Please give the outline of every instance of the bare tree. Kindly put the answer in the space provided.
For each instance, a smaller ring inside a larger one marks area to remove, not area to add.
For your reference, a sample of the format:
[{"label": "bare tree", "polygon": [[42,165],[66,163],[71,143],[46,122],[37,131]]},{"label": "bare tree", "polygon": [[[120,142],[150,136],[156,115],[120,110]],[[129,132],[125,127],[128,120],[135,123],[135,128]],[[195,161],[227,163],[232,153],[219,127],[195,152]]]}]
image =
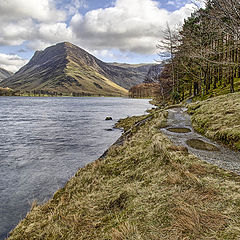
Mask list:
[{"label": "bare tree", "polygon": [[170,28],[169,24],[167,23],[166,27],[167,28],[162,31],[163,35],[163,40],[160,40],[158,46],[157,44],[158,51],[159,49],[158,55],[159,55],[161,59],[163,59],[171,64],[172,71],[171,72],[172,76],[171,76],[173,84],[173,91],[174,93],[177,89],[176,90],[177,84],[177,78],[175,68],[175,55],[177,51],[177,48],[179,44],[179,33],[177,29],[176,28],[174,29]]},{"label": "bare tree", "polygon": [[238,0],[208,0],[207,2],[211,7],[211,8],[215,10],[212,12],[212,17],[216,20],[214,21],[218,21],[219,25],[224,29],[225,33],[230,34],[238,39],[240,39],[240,1]]}]

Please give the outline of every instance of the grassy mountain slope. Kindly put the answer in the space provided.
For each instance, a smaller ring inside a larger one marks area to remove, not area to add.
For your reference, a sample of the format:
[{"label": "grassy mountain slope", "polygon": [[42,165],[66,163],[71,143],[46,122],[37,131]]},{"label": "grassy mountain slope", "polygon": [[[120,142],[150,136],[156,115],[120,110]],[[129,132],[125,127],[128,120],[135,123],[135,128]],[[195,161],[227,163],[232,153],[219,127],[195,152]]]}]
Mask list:
[{"label": "grassy mountain slope", "polygon": [[0,96],[14,96],[15,95],[13,90],[9,88],[4,88],[0,87]]},{"label": "grassy mountain slope", "polygon": [[41,89],[47,91],[47,90],[58,91],[57,87],[62,85],[61,84],[65,79],[64,70],[66,66],[67,62],[66,57],[66,52],[63,46],[59,44],[60,45],[53,46],[48,48],[43,51],[37,51],[29,62],[29,63],[24,66],[16,73],[11,77],[4,80],[1,85],[5,87],[10,87],[15,90],[26,91],[40,90]]},{"label": "grassy mountain slope", "polygon": [[130,87],[143,81],[144,70],[129,69],[105,63],[95,57],[84,50],[70,43],[64,42],[47,48],[43,51],[37,51],[27,65],[22,68],[13,76],[4,80],[1,84],[2,87],[9,87],[17,91],[26,92],[38,91],[63,93],[67,95],[72,94],[81,95],[126,95],[127,91]]},{"label": "grassy mountain slope", "polygon": [[217,97],[212,98],[189,105],[189,111],[192,115],[192,119],[194,128],[199,132],[206,135],[208,137],[221,142],[230,146],[240,151],[240,93],[222,95]]},{"label": "grassy mountain slope", "polygon": [[165,123],[166,112],[160,111],[155,111],[151,120],[139,127],[131,127],[131,137],[121,146],[115,146],[111,147],[106,158],[100,159],[82,169],[68,182],[64,188],[56,192],[53,198],[44,205],[33,205],[31,211],[27,216],[12,232],[8,240],[25,239],[66,239],[70,240],[83,239],[111,239],[115,240],[134,239],[144,240],[155,239],[171,240],[182,239],[226,239],[231,240],[240,238],[240,221],[239,217],[240,209],[239,199],[240,195],[240,177],[199,160],[186,152],[184,148],[174,146],[158,129]]},{"label": "grassy mountain slope", "polygon": [[82,65],[76,62],[70,60],[67,65],[65,69],[65,73],[70,82],[72,80],[72,84],[68,89],[73,92],[84,92],[92,94],[90,95],[98,94],[105,95],[109,95],[111,92],[111,95],[125,95],[129,92],[127,90],[106,78],[106,77],[100,74],[92,67],[90,67],[86,65]]}]

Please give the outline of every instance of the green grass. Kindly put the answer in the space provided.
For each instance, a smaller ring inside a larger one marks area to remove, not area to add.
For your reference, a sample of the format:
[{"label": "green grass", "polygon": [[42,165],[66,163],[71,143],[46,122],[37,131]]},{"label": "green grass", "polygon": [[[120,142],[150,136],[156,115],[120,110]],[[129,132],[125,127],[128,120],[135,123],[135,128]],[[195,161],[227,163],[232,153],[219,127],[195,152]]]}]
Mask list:
[{"label": "green grass", "polygon": [[197,131],[205,135],[210,138],[221,142],[237,150],[240,150],[240,93],[236,93],[230,94],[223,95],[203,101],[197,102],[189,105],[189,112],[192,116],[193,126]]},{"label": "green grass", "polygon": [[149,115],[141,115],[143,116],[138,116],[128,117],[124,119],[119,119],[117,123],[115,125],[116,128],[121,128],[126,132],[131,129],[133,129],[136,123],[140,121],[144,120],[149,117],[147,116]]},{"label": "green grass", "polygon": [[92,95],[110,96],[124,96],[128,95],[128,90],[125,89],[111,81],[98,72],[93,68],[86,65],[80,65],[80,64],[70,60],[65,70],[67,76],[71,77],[75,79],[75,84],[69,85],[66,87],[68,88],[70,92],[74,92],[79,93],[83,92],[88,93]]},{"label": "green grass", "polygon": [[79,170],[73,178],[68,182],[64,188],[56,192],[52,199],[42,205],[33,204],[31,212],[19,224],[12,232],[8,240],[19,239],[44,239],[55,240],[64,239],[73,240],[80,239],[91,240],[96,239],[101,240],[149,240],[164,239],[168,240],[185,239],[240,239],[240,177],[199,160],[195,157],[187,153],[186,149],[174,146],[158,129],[166,120],[167,115],[164,111],[158,110],[153,114],[153,118],[134,130],[131,137],[121,146],[114,146],[110,148],[107,157],[96,161]]},{"label": "green grass", "polygon": [[[223,85],[225,84],[220,85],[218,84],[216,89],[213,89],[213,84],[212,84],[208,94],[207,94],[203,96],[198,96],[194,97],[194,101],[202,100],[206,100],[210,98],[222,95],[225,95],[230,93],[230,84],[226,84],[226,86]],[[235,92],[239,92],[240,90],[240,78],[235,78],[234,81],[234,86]]]}]

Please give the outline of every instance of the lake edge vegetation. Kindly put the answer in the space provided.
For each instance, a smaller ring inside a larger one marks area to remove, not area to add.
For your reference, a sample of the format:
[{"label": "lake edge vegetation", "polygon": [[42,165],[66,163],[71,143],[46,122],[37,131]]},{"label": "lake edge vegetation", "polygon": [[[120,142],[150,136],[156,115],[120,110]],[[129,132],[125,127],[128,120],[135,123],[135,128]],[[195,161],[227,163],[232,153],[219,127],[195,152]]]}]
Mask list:
[{"label": "lake edge vegetation", "polygon": [[166,123],[167,111],[157,109],[151,112],[151,117],[143,125],[136,127],[137,119],[126,119],[134,125],[126,123],[122,120],[122,127],[127,126],[126,130],[132,132],[122,145],[110,147],[106,157],[96,161],[79,170],[73,178],[68,182],[64,188],[56,192],[51,200],[42,205],[33,204],[32,209],[11,233],[9,240],[16,239],[111,239],[116,240],[131,239],[237,239],[240,235],[240,221],[239,217],[240,209],[240,177],[234,174],[202,161],[187,152],[184,147],[174,145],[159,131]]}]

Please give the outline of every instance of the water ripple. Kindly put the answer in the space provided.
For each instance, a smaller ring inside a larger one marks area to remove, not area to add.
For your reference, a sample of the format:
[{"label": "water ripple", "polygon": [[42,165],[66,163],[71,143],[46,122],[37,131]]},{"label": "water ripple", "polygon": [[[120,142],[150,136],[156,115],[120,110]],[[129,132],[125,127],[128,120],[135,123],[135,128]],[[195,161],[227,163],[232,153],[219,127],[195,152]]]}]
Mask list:
[{"label": "water ripple", "polygon": [[[79,168],[94,160],[104,152],[120,135],[121,131],[115,129],[114,131],[105,131],[112,128],[117,119],[133,115],[143,114],[147,108],[151,107],[147,100],[126,99],[118,98],[48,98],[0,97],[0,105],[5,107],[1,108],[0,117],[0,239],[2,240],[7,234],[29,210],[31,202],[36,199],[40,202],[50,198],[55,191],[64,185],[69,178],[74,175]],[[111,116],[115,121],[105,121],[106,116]]]}]

